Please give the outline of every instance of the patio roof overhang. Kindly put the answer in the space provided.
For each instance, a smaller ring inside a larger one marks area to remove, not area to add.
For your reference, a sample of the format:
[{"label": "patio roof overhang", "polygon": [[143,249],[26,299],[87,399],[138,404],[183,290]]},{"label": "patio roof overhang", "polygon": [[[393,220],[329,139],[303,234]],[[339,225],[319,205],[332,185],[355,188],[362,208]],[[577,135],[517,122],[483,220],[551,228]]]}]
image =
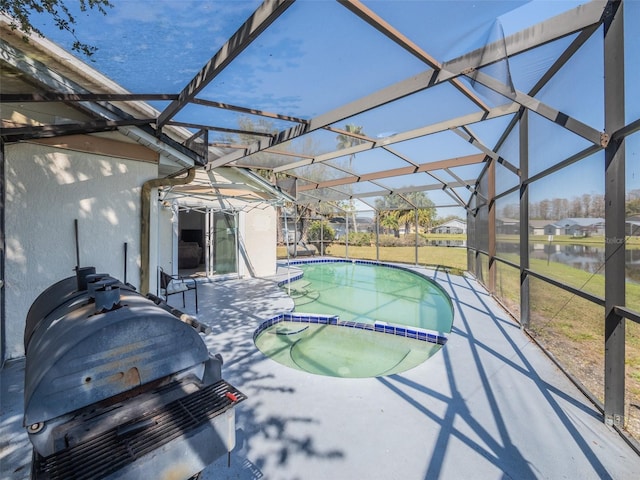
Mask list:
[{"label": "patio roof overhang", "polygon": [[257,208],[261,209],[270,206],[277,206],[282,205],[286,202],[296,202],[293,198],[278,188],[273,186],[250,171],[240,168],[233,167],[221,169],[222,171],[197,169],[194,181],[186,185],[179,185],[163,188],[160,193],[160,199],[164,206],[176,205],[179,210],[194,210],[203,211],[208,210],[219,211],[249,211]]}]

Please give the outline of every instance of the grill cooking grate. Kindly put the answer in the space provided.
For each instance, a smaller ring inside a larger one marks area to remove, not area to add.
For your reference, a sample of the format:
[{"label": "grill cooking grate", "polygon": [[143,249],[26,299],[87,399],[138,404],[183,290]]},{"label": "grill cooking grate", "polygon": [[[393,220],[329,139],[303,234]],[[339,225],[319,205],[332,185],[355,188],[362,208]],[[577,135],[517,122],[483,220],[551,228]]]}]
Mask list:
[{"label": "grill cooking grate", "polygon": [[226,411],[241,401],[246,399],[245,395],[223,380],[215,383],[185,397],[171,402],[140,417],[103,433],[81,444],[61,450],[45,458],[35,455],[33,469],[37,479],[48,480],[91,480],[103,478],[175,439],[184,435]]}]

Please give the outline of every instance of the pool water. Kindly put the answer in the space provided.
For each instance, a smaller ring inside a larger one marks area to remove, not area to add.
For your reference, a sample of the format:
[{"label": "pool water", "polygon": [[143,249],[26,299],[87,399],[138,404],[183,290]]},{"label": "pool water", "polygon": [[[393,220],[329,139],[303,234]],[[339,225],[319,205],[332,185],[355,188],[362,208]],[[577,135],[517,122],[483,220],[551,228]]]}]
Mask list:
[{"label": "pool water", "polygon": [[441,345],[424,341],[370,331],[366,331],[330,325],[310,324],[306,325],[290,322],[282,322],[267,329],[256,338],[256,344],[260,351],[277,362],[289,367],[308,372],[322,375],[347,378],[363,378],[395,374],[408,370],[422,363],[439,350]]},{"label": "pool water", "polygon": [[428,278],[405,269],[376,264],[345,261],[299,264],[304,273],[303,278],[282,286],[295,301],[294,311],[287,320],[273,318],[263,323],[254,336],[256,345],[265,355],[283,365],[315,374],[349,378],[361,378],[395,374],[414,368],[435,354],[442,346],[453,325],[453,311],[451,302],[444,290]]},{"label": "pool water", "polygon": [[407,270],[380,265],[345,262],[333,262],[331,263],[311,263],[299,265],[304,274],[301,279],[284,286],[285,291],[290,291],[295,304],[294,312],[298,312],[337,315],[344,321],[371,322],[379,321],[402,325],[408,325],[443,332],[450,332],[453,320],[453,314],[450,300],[444,291],[431,280]]}]

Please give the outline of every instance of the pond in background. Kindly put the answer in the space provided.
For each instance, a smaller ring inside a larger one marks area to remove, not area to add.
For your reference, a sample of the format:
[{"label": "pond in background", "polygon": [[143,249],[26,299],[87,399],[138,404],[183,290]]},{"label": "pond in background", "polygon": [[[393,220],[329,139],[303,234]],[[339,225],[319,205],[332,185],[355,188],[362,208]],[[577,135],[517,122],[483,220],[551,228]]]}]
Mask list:
[{"label": "pond in background", "polygon": [[[590,273],[604,274],[605,247],[578,244],[556,243],[530,243],[529,248],[530,259],[535,259],[564,264]],[[626,249],[625,254],[626,267],[625,271],[626,281],[640,283],[640,249]],[[511,242],[496,242],[497,252],[519,254],[519,244]]]}]

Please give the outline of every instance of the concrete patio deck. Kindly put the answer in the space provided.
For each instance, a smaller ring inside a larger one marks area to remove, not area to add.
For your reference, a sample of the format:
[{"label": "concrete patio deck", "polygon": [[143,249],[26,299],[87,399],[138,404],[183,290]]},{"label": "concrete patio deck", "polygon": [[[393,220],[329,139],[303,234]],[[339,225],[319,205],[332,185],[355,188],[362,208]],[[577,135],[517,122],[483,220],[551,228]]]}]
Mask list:
[{"label": "concrete patio deck", "polygon": [[[313,375],[282,366],[265,357],[253,344],[253,332],[262,320],[292,308],[294,303],[269,279],[249,279],[199,284],[199,320],[213,328],[206,341],[212,351],[224,357],[223,377],[250,397],[237,408],[237,444],[229,459],[221,458],[203,472],[202,479],[384,479],[608,479],[640,479],[640,458],[614,430],[603,424],[601,414],[472,278],[431,270],[417,269],[435,279],[447,290],[455,306],[454,328],[445,347],[425,363],[402,374],[369,379],[345,379]],[[1,372],[2,412],[0,423],[0,478],[21,480],[28,478],[30,449],[22,424],[22,389],[24,361],[9,362]]]}]

